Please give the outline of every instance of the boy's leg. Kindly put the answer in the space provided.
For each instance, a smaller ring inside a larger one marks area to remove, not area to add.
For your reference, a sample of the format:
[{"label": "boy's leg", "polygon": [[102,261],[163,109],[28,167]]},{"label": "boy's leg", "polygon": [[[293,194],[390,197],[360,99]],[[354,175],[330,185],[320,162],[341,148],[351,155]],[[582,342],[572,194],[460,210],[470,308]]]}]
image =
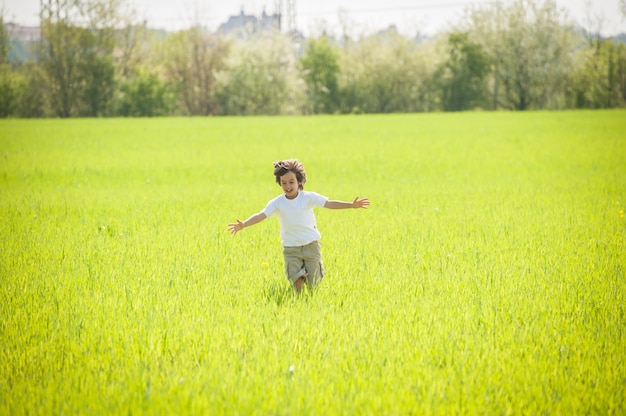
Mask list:
[{"label": "boy's leg", "polygon": [[304,247],[303,254],[304,262],[304,266],[307,272],[305,281],[310,289],[314,289],[324,276],[325,272],[322,262],[320,243],[315,241]]},{"label": "boy's leg", "polygon": [[302,256],[302,247],[284,247],[283,253],[285,262],[285,270],[288,279],[294,288],[296,292],[300,292],[303,284],[307,279],[305,265]]},{"label": "boy's leg", "polygon": [[305,278],[304,276],[300,277],[293,283],[293,286],[296,292],[299,293],[301,292],[303,284],[304,284]]}]

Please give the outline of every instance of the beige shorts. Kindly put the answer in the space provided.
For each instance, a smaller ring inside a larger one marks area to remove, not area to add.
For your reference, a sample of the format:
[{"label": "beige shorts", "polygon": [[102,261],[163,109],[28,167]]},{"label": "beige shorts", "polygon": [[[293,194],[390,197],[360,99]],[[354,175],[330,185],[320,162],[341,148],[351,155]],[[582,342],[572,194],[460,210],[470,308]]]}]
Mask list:
[{"label": "beige shorts", "polygon": [[293,284],[301,277],[304,277],[308,286],[312,288],[316,286],[323,277],[325,273],[322,262],[320,244],[317,240],[304,246],[290,247],[284,247],[283,253],[285,261],[285,268],[288,280]]}]

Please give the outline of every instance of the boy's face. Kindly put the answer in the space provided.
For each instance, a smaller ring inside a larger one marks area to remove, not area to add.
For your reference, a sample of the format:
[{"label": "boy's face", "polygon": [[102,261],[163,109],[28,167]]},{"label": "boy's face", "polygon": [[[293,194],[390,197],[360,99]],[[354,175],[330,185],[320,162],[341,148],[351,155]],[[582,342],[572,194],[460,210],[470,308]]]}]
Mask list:
[{"label": "boy's face", "polygon": [[285,195],[289,199],[293,199],[297,197],[299,189],[299,185],[296,176],[297,175],[293,172],[290,171],[280,177],[280,183]]}]

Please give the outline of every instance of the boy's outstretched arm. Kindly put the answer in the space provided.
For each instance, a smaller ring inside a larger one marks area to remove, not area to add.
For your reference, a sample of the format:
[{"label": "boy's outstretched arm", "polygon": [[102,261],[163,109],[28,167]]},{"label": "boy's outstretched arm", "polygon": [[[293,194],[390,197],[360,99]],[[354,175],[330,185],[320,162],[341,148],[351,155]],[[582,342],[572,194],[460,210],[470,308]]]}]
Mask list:
[{"label": "boy's outstretched arm", "polygon": [[323,207],[331,209],[337,209],[360,208],[367,208],[370,204],[369,198],[360,198],[357,196],[353,202],[348,202],[336,200],[328,200]]},{"label": "boy's outstretched arm", "polygon": [[238,232],[242,230],[243,228],[251,226],[256,224],[262,221],[267,218],[266,214],[262,212],[258,212],[260,213],[254,214],[244,221],[243,222],[238,219],[233,223],[228,224],[228,229],[234,236]]}]

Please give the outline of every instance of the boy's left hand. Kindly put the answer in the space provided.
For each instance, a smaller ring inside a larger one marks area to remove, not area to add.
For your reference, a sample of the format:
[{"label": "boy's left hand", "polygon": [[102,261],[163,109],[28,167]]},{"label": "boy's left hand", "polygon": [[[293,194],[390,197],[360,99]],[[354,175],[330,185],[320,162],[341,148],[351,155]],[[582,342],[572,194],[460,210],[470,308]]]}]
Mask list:
[{"label": "boy's left hand", "polygon": [[353,206],[353,208],[364,208],[366,209],[370,204],[370,202],[368,198],[367,197],[359,199],[358,195],[354,200],[352,204]]},{"label": "boy's left hand", "polygon": [[234,235],[239,231],[241,231],[244,227],[244,226],[243,222],[238,219],[236,220],[237,222],[236,223],[232,223],[228,224],[228,230]]}]

